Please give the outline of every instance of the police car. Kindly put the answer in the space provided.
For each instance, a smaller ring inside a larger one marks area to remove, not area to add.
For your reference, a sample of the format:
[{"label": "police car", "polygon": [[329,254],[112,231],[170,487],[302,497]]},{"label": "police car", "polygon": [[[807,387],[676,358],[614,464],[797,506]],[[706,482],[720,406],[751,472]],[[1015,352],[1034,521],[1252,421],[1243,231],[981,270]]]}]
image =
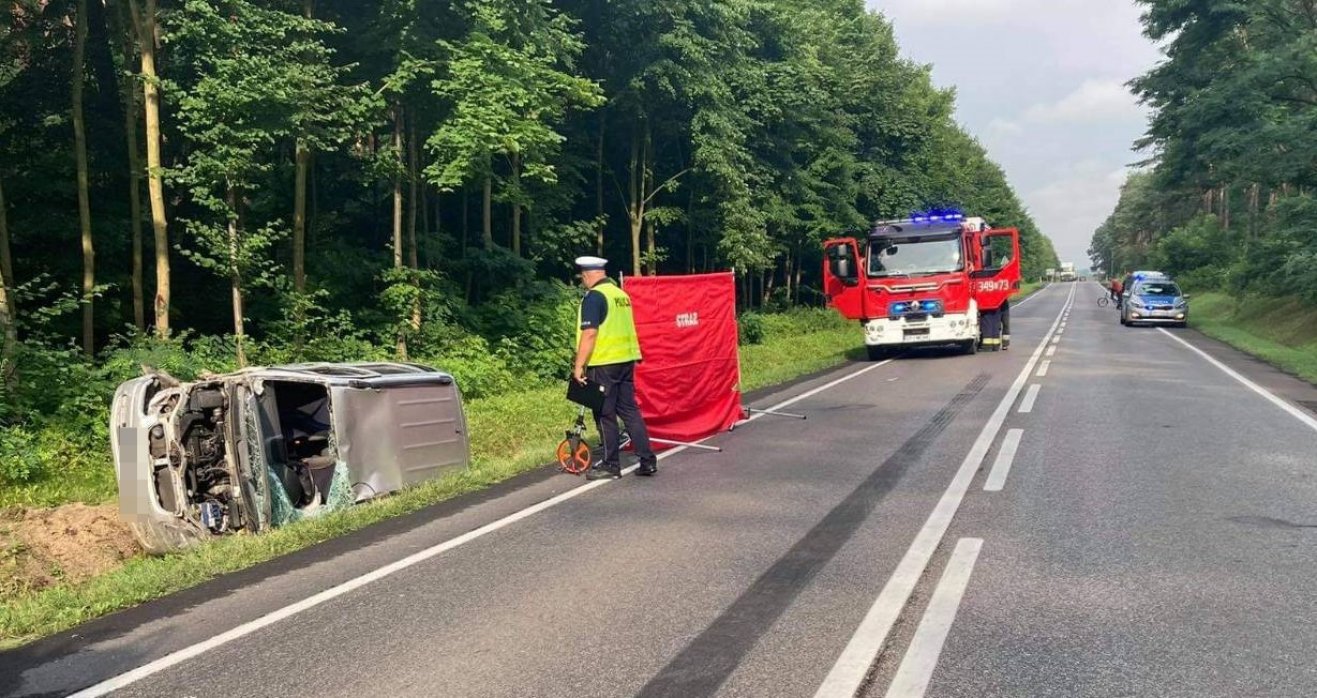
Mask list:
[{"label": "police car", "polygon": [[1184,294],[1176,282],[1167,275],[1157,272],[1137,272],[1129,278],[1123,295],[1124,301],[1121,308],[1120,321],[1122,325],[1156,324],[1183,327],[1187,326],[1189,313],[1188,296]]}]

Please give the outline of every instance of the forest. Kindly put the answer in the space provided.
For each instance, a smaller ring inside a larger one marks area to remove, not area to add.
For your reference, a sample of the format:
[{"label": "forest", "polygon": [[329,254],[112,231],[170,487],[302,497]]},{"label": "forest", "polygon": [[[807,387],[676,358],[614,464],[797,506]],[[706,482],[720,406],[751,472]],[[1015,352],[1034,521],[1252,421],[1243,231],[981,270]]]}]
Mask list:
[{"label": "forest", "polygon": [[1165,60],[1130,85],[1152,112],[1148,133],[1138,144],[1147,159],[1125,184],[1116,210],[1095,233],[1089,251],[1095,268],[1116,273],[1138,269],[1163,269],[1177,275],[1191,289],[1223,291],[1239,298],[1245,294],[1297,298],[1311,307],[1317,305],[1317,157],[1317,4],[1304,0],[1255,0],[1245,3],[1222,0],[1142,0],[1146,35],[1164,45]]},{"label": "forest", "polygon": [[[0,482],[28,480],[77,449],[104,449],[106,404],[116,383],[152,365],[184,377],[251,364],[390,359],[422,361],[455,373],[468,396],[496,395],[561,378],[568,366],[576,302],[570,261],[579,254],[601,254],[627,275],[736,270],[740,309],[747,317],[820,304],[821,240],[928,207],[953,207],[1023,231],[1025,274],[1034,278],[1057,259],[998,167],[954,119],[955,92],[933,85],[928,67],[903,59],[889,20],[850,0],[5,0],[0,21]],[[1154,135],[1178,186],[1204,186],[1210,202],[1268,199],[1258,227],[1311,181],[1312,154],[1271,154],[1266,175],[1214,154],[1215,169],[1202,173],[1184,143]],[[1288,111],[1310,120],[1310,84],[1291,80],[1265,117]],[[1178,87],[1180,77],[1151,75],[1141,83],[1150,100]],[[1278,50],[1301,51],[1276,28],[1268,36]],[[1246,90],[1254,78],[1239,78],[1227,89]],[[1175,16],[1155,25],[1175,32]],[[1243,137],[1280,139],[1247,129]]]}]

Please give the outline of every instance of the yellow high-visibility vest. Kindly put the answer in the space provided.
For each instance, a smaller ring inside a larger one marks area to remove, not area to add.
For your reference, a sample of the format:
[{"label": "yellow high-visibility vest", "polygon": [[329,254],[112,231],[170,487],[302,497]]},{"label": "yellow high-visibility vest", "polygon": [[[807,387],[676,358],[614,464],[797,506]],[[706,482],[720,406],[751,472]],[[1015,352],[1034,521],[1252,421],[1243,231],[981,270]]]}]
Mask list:
[{"label": "yellow high-visibility vest", "polygon": [[[632,309],[631,299],[623,290],[610,280],[605,280],[590,289],[602,294],[607,302],[607,315],[598,330],[598,334],[593,351],[588,361],[587,366],[599,366],[641,361],[641,354]],[[580,328],[581,310],[578,306],[576,345],[580,346],[581,332]]]}]

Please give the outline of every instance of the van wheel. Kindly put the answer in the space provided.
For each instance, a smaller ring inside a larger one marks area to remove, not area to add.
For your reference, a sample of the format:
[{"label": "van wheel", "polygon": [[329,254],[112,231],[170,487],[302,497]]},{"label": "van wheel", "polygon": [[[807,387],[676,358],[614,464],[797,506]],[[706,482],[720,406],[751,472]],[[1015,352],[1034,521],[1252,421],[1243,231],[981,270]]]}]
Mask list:
[{"label": "van wheel", "polygon": [[888,350],[884,347],[870,346],[866,346],[867,356],[870,361],[880,361],[886,359],[888,355]]}]

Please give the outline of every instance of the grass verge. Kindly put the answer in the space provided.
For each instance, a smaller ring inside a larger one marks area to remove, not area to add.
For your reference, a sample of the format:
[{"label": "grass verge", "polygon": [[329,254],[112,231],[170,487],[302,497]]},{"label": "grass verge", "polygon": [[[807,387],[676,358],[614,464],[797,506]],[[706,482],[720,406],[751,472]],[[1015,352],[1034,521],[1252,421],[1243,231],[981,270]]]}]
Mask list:
[{"label": "grass verge", "polygon": [[1190,325],[1204,334],[1269,363],[1308,382],[1317,383],[1317,309],[1297,299],[1242,298],[1214,292],[1195,295],[1191,303]]},{"label": "grass verge", "polygon": [[[472,439],[473,463],[466,471],[366,504],[284,527],[259,536],[233,536],[167,557],[135,557],[112,571],[81,583],[60,585],[0,599],[0,649],[17,646],[109,613],[154,599],[347,533],[497,483],[551,461],[555,446],[576,412],[562,397],[561,389],[553,387],[469,401],[466,407]],[[861,335],[856,327],[825,310],[766,317],[766,339],[762,344],[742,347],[742,388],[747,391],[769,386],[840,364],[858,352]]]}]

